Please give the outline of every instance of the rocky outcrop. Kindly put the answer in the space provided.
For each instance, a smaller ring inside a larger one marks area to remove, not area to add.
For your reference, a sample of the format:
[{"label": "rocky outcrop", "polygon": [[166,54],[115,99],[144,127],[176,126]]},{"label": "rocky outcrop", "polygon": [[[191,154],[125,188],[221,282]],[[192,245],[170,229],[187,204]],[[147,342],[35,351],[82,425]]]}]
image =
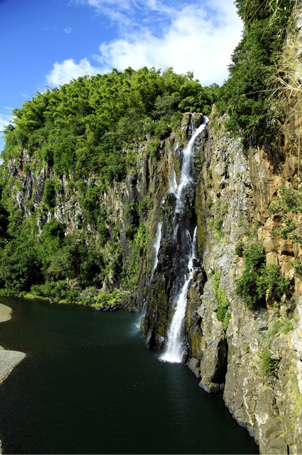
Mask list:
[{"label": "rocky outcrop", "polygon": [[[186,318],[187,363],[198,379],[200,387],[210,393],[222,391],[226,405],[239,424],[245,427],[259,444],[261,453],[298,453],[302,451],[301,442],[302,417],[301,412],[301,382],[302,374],[300,305],[299,301],[300,283],[294,276],[292,263],[293,255],[292,244],[274,236],[275,229],[280,226],[280,219],[268,212],[268,206],[275,198],[279,185],[288,185],[294,177],[297,170],[297,158],[292,154],[271,157],[261,149],[251,149],[248,154],[243,149],[240,139],[231,138],[224,127],[225,119],[221,118],[204,132],[195,144],[195,163],[194,194],[188,194],[187,207],[188,219],[197,223],[198,256],[194,263],[194,272],[188,295]],[[158,256],[158,265],[145,289],[146,309],[144,328],[148,348],[165,348],[173,311],[173,304],[182,284],[179,279],[182,274],[181,254],[174,230],[177,223],[175,219],[175,197],[170,187],[174,173],[179,177],[181,150],[178,137],[174,136],[167,139],[161,150],[161,160],[158,169],[163,184],[158,187],[152,230],[155,237],[157,223],[162,222],[162,238]],[[242,274],[245,262],[238,252],[238,244],[245,248],[255,242],[263,245],[268,263],[273,262],[278,264],[283,274],[288,277],[294,291],[291,300],[284,298],[278,306],[268,300],[267,307],[251,311],[235,293],[236,281]],[[190,122],[198,122],[198,117],[186,115],[182,124],[182,131],[187,131],[190,138]],[[224,321],[217,317],[222,297],[226,308]],[[275,361],[273,373],[266,364],[271,360]]]}]

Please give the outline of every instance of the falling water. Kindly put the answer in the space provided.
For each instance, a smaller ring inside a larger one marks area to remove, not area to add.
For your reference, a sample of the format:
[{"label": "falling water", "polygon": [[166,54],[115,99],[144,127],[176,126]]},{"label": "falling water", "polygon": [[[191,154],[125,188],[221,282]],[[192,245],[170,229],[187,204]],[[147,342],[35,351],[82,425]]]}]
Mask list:
[{"label": "falling water", "polygon": [[161,235],[162,223],[160,222],[159,221],[157,229],[157,233],[156,238],[154,244],[155,256],[154,263],[152,271],[151,277],[152,279],[153,275],[158,263],[158,256],[161,240]]},{"label": "falling water", "polygon": [[[187,263],[187,269],[184,275],[179,279],[184,282],[174,302],[175,311],[171,323],[167,338],[167,345],[164,353],[161,357],[161,360],[173,363],[178,363],[182,362],[185,352],[183,332],[187,301],[187,295],[190,282],[193,276],[193,263],[195,258],[197,227],[194,228],[193,240],[188,229],[185,230],[185,245],[189,245],[190,254],[186,255]],[[171,189],[176,198],[175,214],[184,214],[184,203],[181,196],[184,188],[188,185],[193,183],[193,149],[195,141],[201,132],[205,129],[208,119],[204,116],[204,121],[194,133],[185,149],[183,150],[183,154],[181,172],[179,184],[177,186],[175,174],[172,176],[172,180],[170,184]],[[181,217],[175,217],[177,221],[174,230],[175,237],[179,228],[178,223],[181,222]],[[180,225],[181,230],[185,228]]]},{"label": "falling water", "polygon": [[185,348],[184,341],[182,337],[182,331],[185,317],[187,301],[187,295],[188,289],[190,282],[193,277],[193,262],[195,258],[196,243],[197,231],[197,227],[195,227],[193,239],[191,255],[190,256],[188,266],[188,275],[179,295],[176,300],[176,308],[171,324],[168,335],[168,339],[166,351],[161,357],[161,360],[172,363],[181,363],[183,359],[185,352]]}]

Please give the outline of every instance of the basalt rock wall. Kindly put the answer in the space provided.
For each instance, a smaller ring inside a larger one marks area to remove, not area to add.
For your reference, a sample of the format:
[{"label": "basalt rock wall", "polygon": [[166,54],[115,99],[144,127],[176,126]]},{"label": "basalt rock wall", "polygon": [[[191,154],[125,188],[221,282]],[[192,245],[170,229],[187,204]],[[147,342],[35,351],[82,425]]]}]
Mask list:
[{"label": "basalt rock wall", "polygon": [[[301,365],[301,318],[300,279],[294,276],[293,264],[294,254],[292,243],[275,236],[275,229],[280,227],[280,217],[269,214],[268,207],[276,196],[278,187],[290,185],[296,177],[297,167],[297,157],[294,153],[272,158],[262,150],[254,148],[245,153],[239,140],[231,139],[225,130],[222,119],[215,129],[209,126],[208,139],[200,155],[195,204],[198,222],[199,251],[202,256],[204,270],[194,275],[188,297],[187,316],[188,364],[200,382],[200,387],[209,392],[223,391],[225,403],[237,421],[248,429],[259,444],[261,453],[302,453]],[[290,282],[293,290],[291,299],[284,298],[278,306],[268,302],[267,307],[251,311],[235,293],[236,281],[243,272],[244,260],[235,248],[240,243],[246,247],[252,243],[263,245],[268,263],[276,263]],[[277,368],[272,376],[265,371],[263,357],[267,349],[277,362]],[[217,317],[221,296],[225,296],[228,307],[229,320],[226,324]],[[289,330],[281,330],[288,323]]]},{"label": "basalt rock wall", "polygon": [[[268,208],[277,195],[279,186],[290,186],[296,177],[298,166],[298,159],[294,152],[284,155],[282,150],[272,156],[260,149],[244,150],[240,140],[231,138],[224,126],[225,122],[223,118],[209,125],[196,142],[194,155],[195,175],[195,194],[188,199],[188,213],[197,221],[198,257],[195,262],[193,278],[189,289],[186,317],[187,363],[198,379],[201,388],[210,393],[222,391],[225,403],[236,420],[247,429],[259,444],[261,453],[300,453],[302,449],[301,443],[302,419],[302,390],[301,373],[302,361],[301,324],[302,302],[299,297],[301,287],[299,277],[295,275],[293,267],[294,251],[292,243],[275,235],[275,230],[281,225],[280,216],[270,214]],[[147,306],[144,327],[147,347],[165,348],[176,297],[179,290],[177,284],[181,267],[173,234],[175,200],[167,184],[165,188],[166,194],[158,207],[158,221],[162,221],[162,233],[161,244],[158,254],[158,265],[145,292]],[[283,296],[278,305],[268,299],[265,307],[251,310],[236,293],[236,281],[242,274],[244,267],[244,258],[236,251],[239,243],[245,248],[254,243],[263,246],[267,264],[274,263],[278,265],[283,275],[287,277],[292,290],[291,297]],[[227,304],[228,319],[226,324],[217,317],[219,309],[221,294]],[[266,351],[277,361],[274,374],[269,374],[264,365]],[[167,175],[169,180],[179,156],[175,146]]]}]

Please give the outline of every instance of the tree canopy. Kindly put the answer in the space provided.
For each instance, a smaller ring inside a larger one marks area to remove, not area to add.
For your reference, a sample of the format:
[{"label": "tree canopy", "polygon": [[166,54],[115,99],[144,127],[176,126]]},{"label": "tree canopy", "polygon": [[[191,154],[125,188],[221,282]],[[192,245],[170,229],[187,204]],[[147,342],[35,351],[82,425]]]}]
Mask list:
[{"label": "tree canopy", "polygon": [[4,153],[4,159],[19,156],[23,148],[30,154],[54,167],[55,174],[67,176],[70,172],[78,178],[86,177],[93,172],[98,172],[105,181],[122,178],[133,159],[128,152],[146,135],[159,137],[169,133],[173,125],[179,121],[179,113],[187,111],[209,113],[212,105],[218,98],[219,88],[215,83],[209,87],[202,87],[198,81],[193,79],[192,72],[185,75],[175,74],[171,68],[163,72],[145,67],[137,71],[129,68],[122,72],[115,70],[108,74],[81,77],[59,88],[49,89],[44,93],[37,93],[33,99],[25,103],[21,109],[14,109],[15,122],[6,129],[6,139],[7,143]]}]

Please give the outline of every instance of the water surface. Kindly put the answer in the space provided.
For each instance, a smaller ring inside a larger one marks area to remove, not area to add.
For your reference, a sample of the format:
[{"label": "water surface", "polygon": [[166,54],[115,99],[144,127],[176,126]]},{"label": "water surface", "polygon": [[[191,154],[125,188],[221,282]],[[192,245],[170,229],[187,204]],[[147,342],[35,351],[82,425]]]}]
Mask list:
[{"label": "water surface", "polygon": [[237,424],[227,411],[220,396],[209,395],[200,389],[194,376],[183,364],[171,364],[159,361],[160,353],[147,351],[142,337],[137,328],[137,315],[125,312],[105,313],[86,308],[52,305],[41,302],[26,302],[14,299],[0,299],[3,303],[13,308],[13,319],[0,325],[0,346],[27,352],[27,357],[0,387],[0,436],[2,440],[4,453],[64,454],[75,453],[161,454],[220,453],[258,453],[258,448],[246,431]]}]

